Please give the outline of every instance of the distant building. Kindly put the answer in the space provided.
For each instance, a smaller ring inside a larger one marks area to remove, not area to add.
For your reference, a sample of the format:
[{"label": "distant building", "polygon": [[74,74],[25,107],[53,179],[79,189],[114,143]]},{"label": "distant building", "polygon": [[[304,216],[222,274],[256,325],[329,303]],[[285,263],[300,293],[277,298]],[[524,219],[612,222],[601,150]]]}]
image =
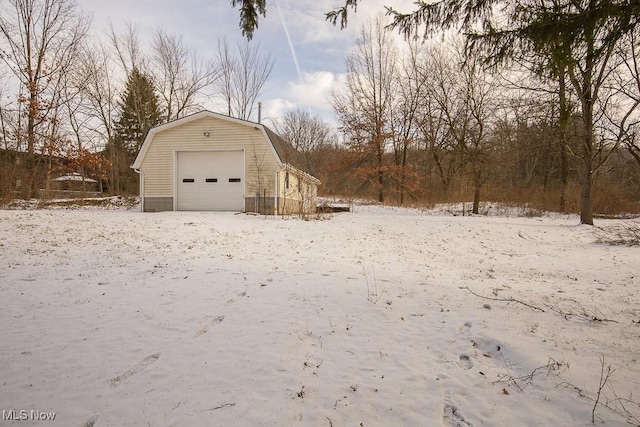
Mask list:
[{"label": "distant building", "polygon": [[100,187],[100,182],[94,179],[83,176],[78,173],[71,173],[50,180],[50,197],[63,197],[67,198],[76,197],[81,197],[96,196],[101,194]]}]

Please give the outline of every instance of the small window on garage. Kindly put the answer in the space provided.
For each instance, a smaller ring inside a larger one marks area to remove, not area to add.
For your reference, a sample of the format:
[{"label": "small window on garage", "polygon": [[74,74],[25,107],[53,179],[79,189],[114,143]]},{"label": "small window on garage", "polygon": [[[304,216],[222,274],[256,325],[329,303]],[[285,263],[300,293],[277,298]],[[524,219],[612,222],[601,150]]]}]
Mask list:
[{"label": "small window on garage", "polygon": [[206,178],[206,182],[209,183],[216,183],[218,181],[217,178]]},{"label": "small window on garage", "polygon": [[229,182],[241,182],[241,178],[229,178]]},{"label": "small window on garage", "polygon": [[191,178],[185,178],[181,181],[184,183],[194,183],[195,181],[195,179]]}]

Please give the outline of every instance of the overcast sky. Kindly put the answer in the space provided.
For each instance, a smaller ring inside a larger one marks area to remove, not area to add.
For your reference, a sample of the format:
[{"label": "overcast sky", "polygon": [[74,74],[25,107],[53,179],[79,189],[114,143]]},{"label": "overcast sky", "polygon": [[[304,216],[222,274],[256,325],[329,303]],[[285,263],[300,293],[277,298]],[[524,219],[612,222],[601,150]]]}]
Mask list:
[{"label": "overcast sky", "polygon": [[[360,27],[366,20],[384,12],[384,5],[394,5],[400,9],[412,6],[412,2],[397,0],[361,0],[356,14],[350,13],[349,27],[343,31],[324,20],[324,13],[344,3],[344,0],[268,0],[267,5],[267,17],[261,19],[251,44],[259,44],[264,53],[269,53],[275,62],[273,71],[262,96],[264,119],[275,119],[288,109],[301,108],[321,116],[328,121],[334,121],[328,97],[335,85],[340,81],[345,70],[344,59],[354,45]],[[106,34],[109,21],[121,29],[127,21],[136,24],[141,34],[148,38],[158,26],[171,34],[182,35],[185,44],[203,58],[214,59],[217,54],[217,38],[226,37],[232,47],[237,41],[243,41],[239,27],[239,10],[230,6],[230,0],[80,0],[79,4],[85,12],[92,16],[94,35]],[[204,105],[211,110],[216,108],[212,105]]]}]

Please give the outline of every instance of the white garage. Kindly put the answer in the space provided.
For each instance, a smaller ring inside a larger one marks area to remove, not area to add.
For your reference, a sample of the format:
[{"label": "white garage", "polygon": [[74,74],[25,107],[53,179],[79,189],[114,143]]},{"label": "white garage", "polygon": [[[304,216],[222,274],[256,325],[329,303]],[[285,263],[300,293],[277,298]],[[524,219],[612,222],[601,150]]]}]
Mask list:
[{"label": "white garage", "polygon": [[245,183],[244,150],[233,150],[231,151],[176,151],[176,183],[177,201],[176,210],[199,211],[242,211],[245,207],[244,189]]},{"label": "white garage", "polygon": [[202,111],[153,128],[149,131],[132,167],[140,176],[141,207],[144,212],[175,211],[205,211],[254,212],[269,214],[282,214],[315,212],[318,180],[312,175],[303,158],[290,144],[262,124],[238,119],[208,111]]}]

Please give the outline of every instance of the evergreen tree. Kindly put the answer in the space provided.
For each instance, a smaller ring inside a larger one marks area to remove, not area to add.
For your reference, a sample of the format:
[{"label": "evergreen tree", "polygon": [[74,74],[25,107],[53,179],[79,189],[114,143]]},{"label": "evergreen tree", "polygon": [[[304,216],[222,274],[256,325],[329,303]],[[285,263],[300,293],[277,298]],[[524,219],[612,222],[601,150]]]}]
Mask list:
[{"label": "evergreen tree", "polygon": [[252,39],[254,31],[258,26],[259,15],[266,16],[266,0],[231,0],[231,5],[234,7],[239,6],[240,10],[240,27],[242,30],[242,34],[250,40]]},{"label": "evergreen tree", "polygon": [[160,123],[161,119],[161,113],[157,96],[150,78],[134,67],[130,74],[123,94],[118,106],[120,110],[120,117],[116,120],[114,128],[116,141],[132,154],[137,155],[146,136],[150,129]]},{"label": "evergreen tree", "polygon": [[118,105],[120,111],[118,119],[114,122],[114,131],[113,140],[108,144],[107,151],[112,164],[111,185],[111,192],[117,194],[136,194],[138,190],[137,175],[130,168],[136,157],[149,130],[161,122],[161,113],[157,96],[150,78],[134,67],[129,76],[124,92]]}]

